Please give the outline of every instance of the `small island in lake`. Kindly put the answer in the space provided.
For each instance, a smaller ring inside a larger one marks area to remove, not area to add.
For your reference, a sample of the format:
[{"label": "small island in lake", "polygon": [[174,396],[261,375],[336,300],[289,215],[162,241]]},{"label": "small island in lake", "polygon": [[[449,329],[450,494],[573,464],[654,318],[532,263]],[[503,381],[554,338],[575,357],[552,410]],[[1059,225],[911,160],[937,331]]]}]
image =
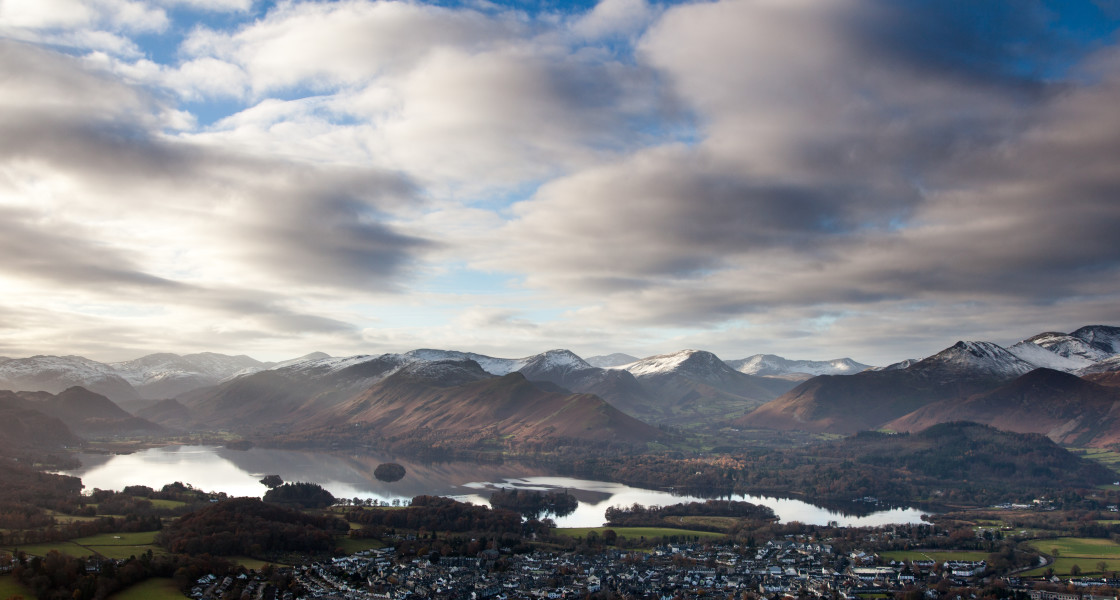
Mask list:
[{"label": "small island in lake", "polygon": [[396,463],[382,463],[377,466],[374,472],[375,479],[385,482],[395,482],[400,480],[405,476],[406,472],[405,468],[401,465]]}]

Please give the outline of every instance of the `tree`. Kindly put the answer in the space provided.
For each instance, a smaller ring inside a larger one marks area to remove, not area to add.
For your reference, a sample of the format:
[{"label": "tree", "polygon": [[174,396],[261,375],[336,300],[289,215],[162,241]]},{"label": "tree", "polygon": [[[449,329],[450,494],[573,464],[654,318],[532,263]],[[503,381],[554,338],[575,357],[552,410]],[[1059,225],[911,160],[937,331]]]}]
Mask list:
[{"label": "tree", "polygon": [[335,504],[335,498],[326,490],[317,484],[306,482],[298,482],[294,483],[286,483],[270,490],[264,495],[263,500],[267,502],[298,505],[307,508],[323,508]]},{"label": "tree", "polygon": [[1081,567],[1077,564],[1075,564],[1070,567],[1070,574],[1075,577],[1080,575],[1082,570],[1081,571]]},{"label": "tree", "polygon": [[269,474],[258,481],[270,489],[273,489],[283,484],[284,482],[282,478],[278,475],[274,474]]},{"label": "tree", "polygon": [[1097,571],[1103,574],[1107,571],[1108,567],[1107,562],[1103,561],[1098,561],[1096,564]]}]

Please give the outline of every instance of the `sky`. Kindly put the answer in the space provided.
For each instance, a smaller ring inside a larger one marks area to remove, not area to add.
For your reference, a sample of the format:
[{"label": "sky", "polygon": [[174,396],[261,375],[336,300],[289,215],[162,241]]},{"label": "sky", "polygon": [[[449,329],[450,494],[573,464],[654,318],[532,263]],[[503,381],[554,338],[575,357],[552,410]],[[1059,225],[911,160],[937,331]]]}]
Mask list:
[{"label": "sky", "polygon": [[317,351],[346,356],[439,347],[513,358],[564,347],[585,357],[618,351],[641,357],[693,347],[730,360],[764,352],[801,360],[846,357],[878,365],[931,354],[961,339],[1012,343],[1038,333],[1120,321],[1120,0],[834,0],[592,1],[0,0],[0,356],[79,355],[108,362],[156,352],[220,352],[276,361]]}]

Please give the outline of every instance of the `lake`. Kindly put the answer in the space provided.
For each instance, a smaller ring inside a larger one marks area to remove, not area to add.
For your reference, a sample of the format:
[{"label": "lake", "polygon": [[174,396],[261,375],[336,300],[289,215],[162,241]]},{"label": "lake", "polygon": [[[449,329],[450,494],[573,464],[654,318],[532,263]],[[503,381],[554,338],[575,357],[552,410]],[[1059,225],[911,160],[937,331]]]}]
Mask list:
[{"label": "lake", "polygon": [[[157,489],[176,480],[206,491],[223,492],[231,496],[262,496],[268,489],[258,481],[266,474],[278,474],[287,482],[305,481],[319,484],[339,498],[373,499],[384,502],[409,499],[422,494],[446,496],[478,504],[488,504],[489,492],[500,487],[540,490],[563,488],[580,500],[578,508],[570,515],[554,519],[560,527],[586,527],[603,525],[605,510],[612,506],[665,505],[702,500],[706,498],[632,487],[623,484],[558,477],[541,468],[510,462],[499,464],[456,462],[424,464],[389,456],[334,454],[260,448],[239,451],[217,446],[169,446],[122,455],[80,454],[81,468],[62,472],[82,479],[87,491],[95,488],[119,490],[129,485],[144,485]],[[799,500],[756,495],[737,495],[729,498],[769,506],[783,522],[797,521],[822,525],[833,521],[844,526],[869,526],[921,522],[922,511],[912,508],[878,510],[862,516],[848,515]],[[372,474],[377,465],[384,462],[397,462],[408,470],[403,480],[391,483],[379,481]]]}]

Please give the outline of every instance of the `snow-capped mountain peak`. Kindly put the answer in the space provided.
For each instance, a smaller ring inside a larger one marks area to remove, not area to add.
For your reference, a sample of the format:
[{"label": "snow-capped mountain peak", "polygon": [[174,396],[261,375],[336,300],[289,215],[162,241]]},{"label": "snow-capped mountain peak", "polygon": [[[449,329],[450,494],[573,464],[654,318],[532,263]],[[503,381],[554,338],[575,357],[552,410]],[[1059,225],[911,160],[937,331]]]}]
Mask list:
[{"label": "snow-capped mountain peak", "polygon": [[1059,354],[1037,343],[1025,340],[1010,346],[1007,350],[1022,360],[1036,367],[1042,367],[1065,372],[1073,372],[1093,364],[1092,360],[1076,354]]},{"label": "snow-capped mountain peak", "polygon": [[483,370],[494,375],[502,376],[521,369],[529,359],[515,359],[497,358],[474,353],[450,350],[426,349],[417,349],[405,353],[405,355],[417,360],[427,361],[444,360],[472,360],[480,365]]},{"label": "snow-capped mountain peak", "polygon": [[981,341],[958,341],[956,344],[911,366],[910,369],[920,371],[933,368],[951,373],[956,371],[1000,377],[1015,377],[1026,373],[1034,369],[1034,365],[1022,360],[1004,348],[994,343]]},{"label": "snow-capped mountain peak", "polygon": [[581,370],[593,367],[571,351],[564,349],[554,349],[525,359],[525,364],[520,370],[531,368],[535,370],[564,371]]},{"label": "snow-capped mountain peak", "polygon": [[590,357],[584,360],[591,366],[601,368],[612,368],[636,362],[639,360],[638,358],[627,354],[619,353],[613,353],[613,354]]},{"label": "snow-capped mountain peak", "polygon": [[1084,361],[1088,364],[1103,360],[1114,354],[1096,346],[1082,338],[1074,335],[1051,332],[1047,332],[1024,340],[1038,346],[1056,355],[1078,361]]},{"label": "snow-capped mountain peak", "polygon": [[482,369],[475,361],[468,359],[459,360],[449,359],[441,359],[437,360],[416,360],[403,366],[394,375],[424,380],[433,385],[444,386],[451,386],[478,381],[492,376]]},{"label": "snow-capped mountain peak", "polygon": [[688,349],[668,354],[649,357],[630,364],[617,367],[628,371],[637,377],[679,372],[683,372],[695,377],[706,379],[711,378],[719,378],[729,372],[736,372],[711,352]]},{"label": "snow-capped mountain peak", "polygon": [[139,397],[135,389],[109,365],[79,356],[52,356],[39,355],[26,358],[8,360],[0,364],[0,389],[6,388],[14,390],[43,391],[58,393],[74,386],[83,386],[90,390],[117,400],[133,400]]},{"label": "snow-capped mountain peak", "polygon": [[1080,328],[1070,334],[1073,337],[1083,340],[1092,347],[1112,355],[1120,354],[1120,327],[1107,326],[1103,325],[1093,325]]},{"label": "snow-capped mountain peak", "polygon": [[746,358],[734,361],[724,361],[731,367],[745,374],[765,376],[776,376],[794,374],[801,374],[813,376],[824,375],[855,374],[872,367],[857,362],[849,358],[843,358],[826,361],[798,360],[791,360],[780,356],[769,354],[757,354]]}]

